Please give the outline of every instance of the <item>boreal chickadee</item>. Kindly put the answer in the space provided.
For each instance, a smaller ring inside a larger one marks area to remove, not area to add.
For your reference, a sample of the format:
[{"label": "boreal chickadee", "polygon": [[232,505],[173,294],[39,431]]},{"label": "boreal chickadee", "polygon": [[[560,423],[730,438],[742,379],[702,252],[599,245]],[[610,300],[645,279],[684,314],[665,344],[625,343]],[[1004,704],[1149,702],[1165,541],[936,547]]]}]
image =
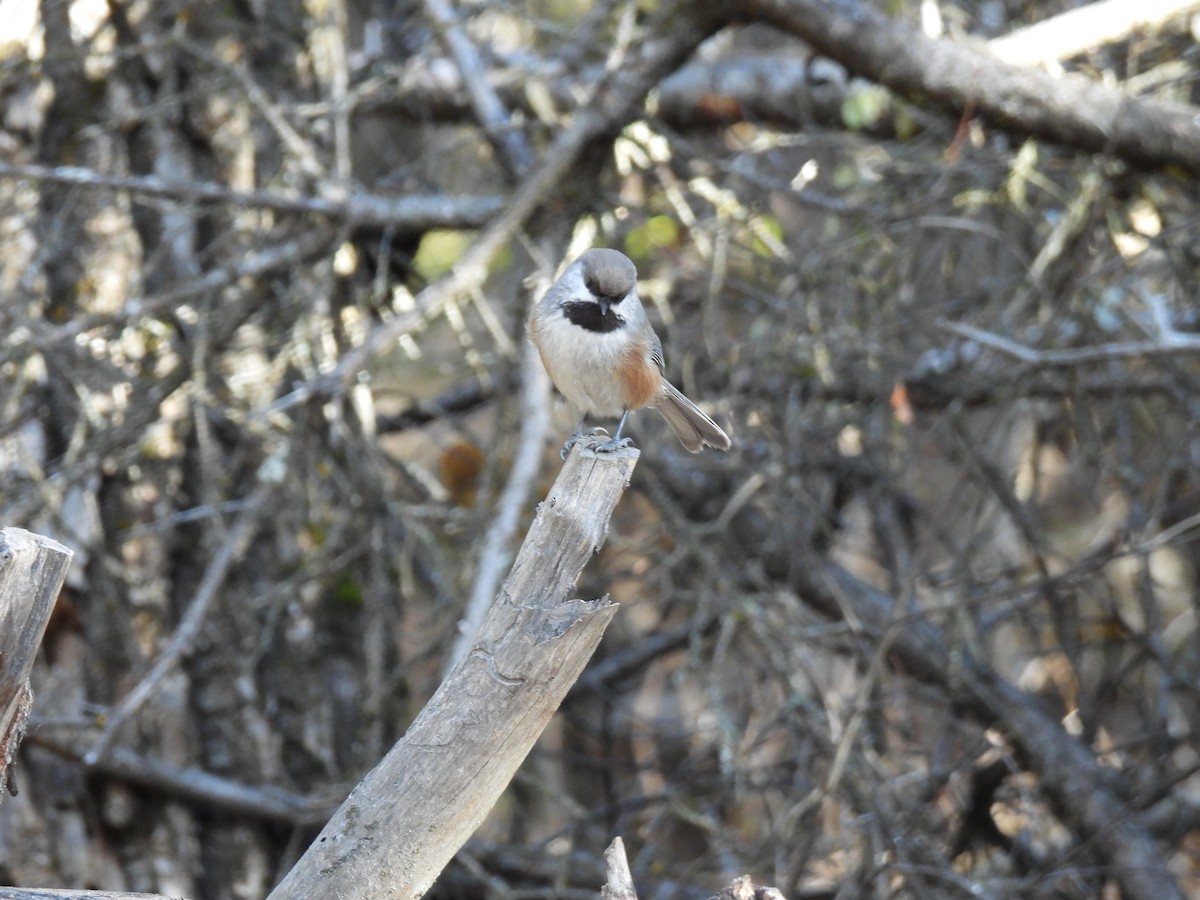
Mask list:
[{"label": "boreal chickadee", "polygon": [[[627,446],[630,440],[621,436],[629,412],[649,406],[660,412],[687,451],[698,452],[706,445],[725,452],[732,444],[723,430],[663,376],[662,344],[650,324],[636,290],[636,268],[628,256],[611,249],[591,249],[569,265],[531,312],[527,328],[555,388],[585,416],[620,418],[614,437],[593,447],[605,453]],[[583,436],[583,421],[562,454]]]}]

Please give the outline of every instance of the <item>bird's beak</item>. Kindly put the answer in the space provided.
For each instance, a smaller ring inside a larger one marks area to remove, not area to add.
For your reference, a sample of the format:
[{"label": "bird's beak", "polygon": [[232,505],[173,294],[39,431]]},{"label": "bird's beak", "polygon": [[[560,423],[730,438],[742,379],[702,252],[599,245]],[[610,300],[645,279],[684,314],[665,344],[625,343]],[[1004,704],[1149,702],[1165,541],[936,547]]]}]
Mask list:
[{"label": "bird's beak", "polygon": [[598,303],[602,316],[606,316],[609,310],[611,304],[609,299],[605,297],[598,297]]}]

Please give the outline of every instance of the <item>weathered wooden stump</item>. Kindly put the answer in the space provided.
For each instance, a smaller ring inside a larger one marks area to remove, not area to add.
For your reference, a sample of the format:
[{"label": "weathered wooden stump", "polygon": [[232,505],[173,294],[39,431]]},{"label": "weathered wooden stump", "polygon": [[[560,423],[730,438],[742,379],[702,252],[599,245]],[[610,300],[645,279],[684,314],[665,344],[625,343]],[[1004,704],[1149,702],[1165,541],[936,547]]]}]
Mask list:
[{"label": "weathered wooden stump", "polygon": [[72,557],[72,551],[52,539],[13,527],[0,527],[0,801],[5,787],[10,789],[9,776],[32,706],[32,694],[28,679],[36,654]]}]

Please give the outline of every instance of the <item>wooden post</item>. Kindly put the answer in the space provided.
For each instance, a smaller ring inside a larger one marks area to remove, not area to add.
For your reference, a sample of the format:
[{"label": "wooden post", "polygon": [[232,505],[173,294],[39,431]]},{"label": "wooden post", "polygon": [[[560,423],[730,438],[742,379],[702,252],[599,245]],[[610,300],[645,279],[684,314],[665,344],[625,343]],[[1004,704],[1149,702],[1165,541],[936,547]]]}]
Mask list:
[{"label": "wooden post", "polygon": [[576,447],[540,508],[508,576],[471,646],[400,740],[354,790],[299,861],[267,900],[420,898],[455,853],[483,821],[593,653],[617,606],[606,599],[582,600],[570,598],[582,568],[604,541],[611,513],[630,480],[639,453],[632,449],[599,456]]},{"label": "wooden post", "polygon": [[15,527],[1,527],[0,532],[0,801],[8,784],[9,771],[23,735],[32,704],[32,694],[28,679],[40,643],[73,554],[69,549],[50,539]]},{"label": "wooden post", "polygon": [[625,851],[622,838],[617,835],[604,852],[607,877],[606,882],[601,891],[601,900],[638,900],[635,887]]}]

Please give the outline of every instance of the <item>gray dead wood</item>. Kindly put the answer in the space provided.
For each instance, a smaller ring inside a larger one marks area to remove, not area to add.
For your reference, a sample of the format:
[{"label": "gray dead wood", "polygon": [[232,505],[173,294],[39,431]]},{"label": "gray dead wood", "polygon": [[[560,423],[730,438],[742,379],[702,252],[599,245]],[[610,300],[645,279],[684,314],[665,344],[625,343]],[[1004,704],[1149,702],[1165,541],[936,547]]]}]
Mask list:
[{"label": "gray dead wood", "polygon": [[638,900],[622,839],[617,835],[604,853],[607,872],[607,880],[601,891],[601,900]]},{"label": "gray dead wood", "polygon": [[600,457],[576,447],[542,504],[507,578],[470,649],[448,676],[400,741],[352,792],[297,864],[270,895],[268,900],[306,900],[317,896],[351,900],[421,897],[489,812],[591,656],[617,607],[607,600],[571,600],[578,574],[606,537],[609,519],[632,474],[639,453],[633,449]]},{"label": "gray dead wood", "polygon": [[399,197],[358,192],[339,198],[291,195],[266,191],[236,191],[219,184],[199,181],[170,181],[154,176],[121,176],[74,166],[14,165],[0,162],[0,179],[45,182],[69,186],[129,193],[133,196],[238,208],[274,210],[280,212],[323,216],[355,226],[375,226],[393,228],[397,234],[421,234],[432,228],[463,228],[480,227],[504,208],[504,197],[497,195],[473,196],[428,195],[413,194]]},{"label": "gray dead wood", "polygon": [[72,551],[55,541],[18,528],[4,527],[0,529],[0,798],[7,783],[9,769],[12,764],[31,709],[32,695],[28,679],[40,643],[70,562]]},{"label": "gray dead wood", "polygon": [[0,887],[0,900],[169,900],[161,895],[152,894],[102,891],[91,890],[49,889],[25,889]]},{"label": "gray dead wood", "polygon": [[750,0],[736,6],[739,17],[767,23],[802,38],[820,53],[844,65],[850,72],[873,80],[906,98],[935,101],[961,114],[977,114],[1003,127],[1091,151],[1108,153],[1136,163],[1160,166],[1175,165],[1194,174],[1200,171],[1200,119],[1194,106],[1142,98],[1083,77],[1055,77],[1041,71],[1006,64],[988,52],[986,44],[930,38],[915,26],[879,13],[871,3],[807,0]]},{"label": "gray dead wood", "polygon": [[745,875],[736,879],[709,900],[785,900],[784,896],[777,888],[756,886],[750,876]]}]

